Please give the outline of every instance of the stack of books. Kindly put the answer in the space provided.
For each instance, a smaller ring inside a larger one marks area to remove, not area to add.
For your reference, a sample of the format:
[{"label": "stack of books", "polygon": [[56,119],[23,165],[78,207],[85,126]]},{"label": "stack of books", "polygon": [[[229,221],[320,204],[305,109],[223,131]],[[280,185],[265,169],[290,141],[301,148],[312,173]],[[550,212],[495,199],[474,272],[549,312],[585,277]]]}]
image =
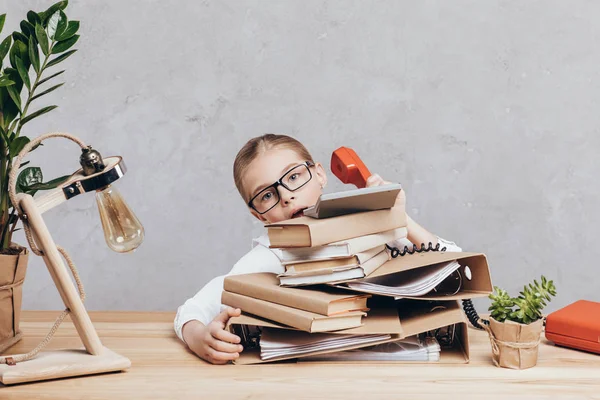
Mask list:
[{"label": "stack of books", "polygon": [[[266,226],[272,247],[279,249],[285,269],[283,274],[261,273],[227,276],[224,281],[222,304],[242,309],[242,316],[229,320],[228,328],[241,337],[245,348],[236,364],[250,364],[298,358],[309,361],[353,362],[357,361],[394,362],[415,361],[468,362],[468,340],[465,317],[457,300],[488,295],[493,290],[484,254],[432,252],[413,254],[391,259],[385,244],[407,236],[405,204],[393,203],[387,207],[367,210],[353,210],[348,207],[337,209],[326,202],[320,202],[320,208],[310,217],[302,217]],[[358,202],[351,198],[354,208]],[[319,213],[328,216],[321,219]]]},{"label": "stack of books", "polygon": [[325,332],[346,329],[361,326],[363,318],[368,310],[367,301],[370,295],[352,293],[334,288],[288,288],[280,286],[276,275],[272,273],[253,273],[227,276],[224,281],[224,290],[222,294],[222,303],[242,310],[246,313],[271,320],[290,327],[307,332]]},{"label": "stack of books", "polygon": [[[407,219],[403,202],[395,202],[390,207],[378,210],[350,213],[326,218],[302,217],[277,223],[266,225],[271,247],[278,249],[286,272],[279,276],[281,286],[298,286],[340,282],[367,277],[389,259],[389,254],[385,248],[386,244],[407,236]],[[380,194],[373,190],[368,197],[363,195],[363,201],[369,204],[370,198]],[[321,210],[326,209],[328,202],[320,202]],[[353,197],[342,197],[343,200],[351,201]]]}]

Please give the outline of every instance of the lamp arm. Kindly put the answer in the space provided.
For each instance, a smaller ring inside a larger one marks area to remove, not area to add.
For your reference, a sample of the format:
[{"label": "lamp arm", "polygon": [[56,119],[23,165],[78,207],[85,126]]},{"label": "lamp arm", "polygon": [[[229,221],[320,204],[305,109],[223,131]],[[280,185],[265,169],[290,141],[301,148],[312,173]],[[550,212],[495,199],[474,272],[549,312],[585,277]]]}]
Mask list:
[{"label": "lamp arm", "polygon": [[16,189],[17,174],[23,159],[32,149],[43,141],[50,138],[57,137],[65,138],[71,140],[79,145],[83,149],[88,147],[83,141],[75,136],[68,133],[58,132],[53,132],[51,133],[43,134],[28,143],[24,147],[19,153],[13,164],[13,166],[9,175],[9,196],[13,205],[19,211]]}]

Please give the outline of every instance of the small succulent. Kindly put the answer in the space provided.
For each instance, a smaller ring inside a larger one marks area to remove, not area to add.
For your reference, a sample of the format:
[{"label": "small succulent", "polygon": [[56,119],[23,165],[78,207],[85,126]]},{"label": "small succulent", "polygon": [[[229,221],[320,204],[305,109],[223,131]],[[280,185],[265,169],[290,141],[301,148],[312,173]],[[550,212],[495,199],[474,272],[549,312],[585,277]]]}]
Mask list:
[{"label": "small succulent", "polygon": [[491,317],[500,322],[508,320],[524,324],[529,324],[543,318],[542,310],[546,307],[547,302],[551,301],[551,296],[556,296],[556,288],[552,280],[548,280],[543,276],[541,276],[541,284],[536,280],[524,287],[517,298],[513,298],[504,290],[495,286],[494,292],[488,296],[493,301],[489,309]]}]

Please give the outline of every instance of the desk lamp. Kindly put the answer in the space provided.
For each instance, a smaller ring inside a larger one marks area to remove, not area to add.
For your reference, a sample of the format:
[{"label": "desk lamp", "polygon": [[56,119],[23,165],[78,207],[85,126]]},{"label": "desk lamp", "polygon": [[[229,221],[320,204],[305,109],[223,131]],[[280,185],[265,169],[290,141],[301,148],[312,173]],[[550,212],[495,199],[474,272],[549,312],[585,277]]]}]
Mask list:
[{"label": "desk lamp", "polygon": [[[90,192],[96,192],[97,203],[106,241],[109,247],[118,252],[132,251],[140,245],[144,236],[143,227],[112,184],[127,172],[122,158],[118,156],[104,158],[96,151],[76,137],[65,133],[49,133],[29,142],[18,155],[9,178],[10,199],[19,213],[29,245],[33,253],[42,257],[58,290],[66,308],[56,321],[44,341],[29,353],[0,357],[0,383],[10,384],[87,375],[124,370],[130,367],[131,361],[103,346],[83,304],[85,296],[76,268],[66,251],[56,245],[42,217],[43,213],[74,197]],[[31,195],[16,192],[16,178],[19,167],[26,154],[45,139],[57,137],[72,140],[81,147],[80,168],[58,187],[35,199]],[[85,349],[69,349],[54,351],[41,351],[50,340],[60,324],[69,313]],[[67,262],[77,286],[72,281],[61,254]]]}]

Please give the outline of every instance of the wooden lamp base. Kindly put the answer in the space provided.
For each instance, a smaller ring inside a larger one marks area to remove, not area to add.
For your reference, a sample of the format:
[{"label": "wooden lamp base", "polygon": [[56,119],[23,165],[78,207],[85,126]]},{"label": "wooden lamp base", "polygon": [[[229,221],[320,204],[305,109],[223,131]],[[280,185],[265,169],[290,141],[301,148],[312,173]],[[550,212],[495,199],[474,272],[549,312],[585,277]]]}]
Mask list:
[{"label": "wooden lamp base", "polygon": [[0,365],[0,382],[5,385],[80,376],[120,371],[130,368],[131,364],[129,359],[114,352],[104,346],[100,355],[91,355],[84,349],[70,349],[41,352],[33,359],[18,363],[12,366],[8,365]]}]

